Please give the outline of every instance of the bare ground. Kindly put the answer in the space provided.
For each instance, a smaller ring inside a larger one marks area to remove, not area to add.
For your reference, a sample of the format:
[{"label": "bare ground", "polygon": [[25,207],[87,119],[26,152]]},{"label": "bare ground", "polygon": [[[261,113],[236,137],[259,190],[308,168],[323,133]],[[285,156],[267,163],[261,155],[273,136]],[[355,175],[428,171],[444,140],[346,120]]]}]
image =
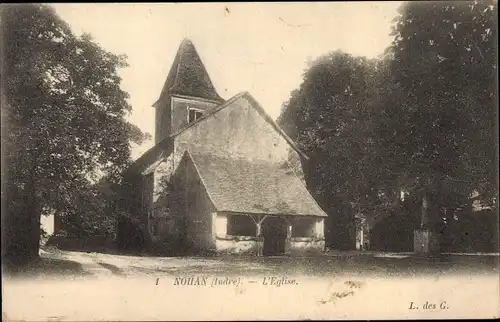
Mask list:
[{"label": "bare ground", "polygon": [[116,255],[111,254],[53,250],[48,252],[42,251],[39,261],[23,269],[7,275],[14,277],[28,278],[33,277],[69,277],[74,278],[106,275],[127,276],[132,277],[154,275],[159,273],[163,275],[208,274],[218,274],[226,276],[237,275],[261,275],[278,274],[314,276],[335,275],[394,277],[461,274],[498,274],[499,262],[498,254],[478,254],[474,256],[467,254],[450,254],[437,257],[424,257],[406,253],[353,252],[330,252],[322,256],[298,257],[277,256],[272,257],[228,256],[204,257],[155,257]]},{"label": "bare ground", "polygon": [[[438,258],[417,257],[411,254],[344,252],[333,252],[317,257],[252,257],[234,256],[212,257],[145,257],[51,250],[42,253],[39,261],[28,268],[3,275],[4,311],[6,320],[47,321],[82,320],[210,320],[289,319],[343,319],[499,317],[500,287],[498,273],[498,255],[445,255]],[[180,277],[206,278],[207,285],[180,285]],[[235,281],[224,285],[211,285],[216,277],[221,281]],[[272,277],[282,281],[281,285],[270,285]],[[409,310],[411,301],[420,306],[418,310]],[[430,305],[424,310],[426,301]],[[446,308],[438,308],[444,303]]]}]

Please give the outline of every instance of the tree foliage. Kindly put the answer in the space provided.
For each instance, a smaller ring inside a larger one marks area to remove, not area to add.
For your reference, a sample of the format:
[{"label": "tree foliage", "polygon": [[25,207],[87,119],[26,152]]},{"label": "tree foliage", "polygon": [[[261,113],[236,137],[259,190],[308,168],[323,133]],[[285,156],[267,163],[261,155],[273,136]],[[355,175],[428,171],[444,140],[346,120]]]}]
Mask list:
[{"label": "tree foliage", "polygon": [[130,141],[139,143],[146,137],[137,127],[126,121],[125,116],[132,110],[127,101],[129,95],[120,88],[119,69],[127,66],[124,56],[116,55],[105,51],[86,34],[80,37],[75,36],[67,24],[59,18],[53,9],[46,5],[2,5],[2,108],[2,142],[4,198],[11,240],[6,250],[16,256],[33,257],[37,253],[39,217],[44,210],[54,210],[61,214],[72,213],[83,196],[90,197],[92,193],[91,184],[104,173],[114,180],[119,180],[120,174],[130,161]]},{"label": "tree foliage", "polygon": [[310,159],[305,164],[305,174],[307,183],[322,205],[332,217],[329,227],[335,240],[329,240],[334,246],[348,248],[354,244],[354,238],[352,234],[354,215],[371,212],[389,202],[391,198],[382,182],[382,172],[378,171],[378,143],[375,136],[373,121],[377,112],[377,106],[381,99],[379,85],[383,83],[385,67],[384,62],[357,57],[338,51],[319,58],[310,65],[304,76],[304,80],[299,89],[293,92],[290,101],[285,105],[278,121],[308,155]]},{"label": "tree foliage", "polygon": [[392,96],[392,104],[386,104],[380,123],[380,137],[385,140],[385,152],[391,156],[388,165],[407,179],[406,183],[410,191],[421,189],[427,190],[438,207],[452,206],[454,196],[461,196],[455,205],[467,203],[474,191],[481,194],[482,200],[491,203],[497,193],[498,140],[496,124],[498,119],[497,90],[496,40],[497,36],[496,5],[486,2],[409,2],[402,5],[393,30],[394,40],[388,52],[392,55],[390,70],[396,90]]},{"label": "tree foliage", "polygon": [[356,214],[378,216],[401,202],[397,199],[401,191],[432,204],[433,221],[441,221],[441,208],[471,207],[473,192],[484,202],[494,203],[497,197],[498,129],[496,44],[497,30],[496,18],[497,8],[492,2],[409,2],[403,4],[394,20],[393,32],[394,40],[381,59],[369,60],[339,52],[334,52],[321,57],[308,67],[299,88],[293,91],[278,120],[287,133],[298,142],[311,159],[304,164],[306,180],[320,203],[330,216],[332,235],[339,234],[332,246],[341,246],[338,239],[351,238],[342,234]]}]

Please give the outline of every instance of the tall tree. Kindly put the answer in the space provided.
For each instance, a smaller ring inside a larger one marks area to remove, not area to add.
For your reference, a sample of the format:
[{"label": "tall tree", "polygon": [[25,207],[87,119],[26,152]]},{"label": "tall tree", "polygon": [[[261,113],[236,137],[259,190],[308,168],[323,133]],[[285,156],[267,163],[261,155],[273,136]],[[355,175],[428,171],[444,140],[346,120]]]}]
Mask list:
[{"label": "tall tree", "polygon": [[127,102],[128,94],[121,89],[118,69],[126,66],[125,57],[109,53],[98,46],[89,35],[75,36],[65,22],[61,20],[52,8],[46,5],[7,5],[1,7],[2,73],[2,198],[3,255],[19,262],[24,262],[37,258],[40,234],[40,215],[46,210],[54,210],[61,214],[69,213],[79,206],[75,204],[81,195],[91,191],[90,184],[102,172],[117,180],[121,171],[126,167],[130,157],[130,141],[140,143],[145,137],[141,131],[124,118],[132,108]]},{"label": "tall tree", "polygon": [[336,248],[353,248],[355,244],[354,225],[355,214],[365,215],[372,213],[391,202],[392,195],[384,184],[385,180],[377,165],[382,157],[377,153],[378,143],[374,135],[373,121],[377,113],[387,69],[385,62],[357,57],[338,51],[319,58],[311,64],[305,73],[303,82],[299,89],[292,92],[291,99],[284,106],[278,122],[308,155],[310,159],[305,163],[304,168],[307,185],[330,216],[327,225],[327,243]]},{"label": "tall tree", "polygon": [[497,193],[498,138],[496,124],[498,115],[497,98],[497,77],[496,52],[497,26],[496,22],[497,8],[493,1],[460,1],[456,2],[408,2],[401,7],[393,29],[394,40],[389,51],[392,57],[390,69],[397,95],[390,98],[393,102],[384,105],[383,117],[379,125],[380,135],[385,141],[385,153],[389,155],[387,167],[401,175],[408,190],[421,195],[422,212],[421,225],[430,227],[441,219],[440,208],[470,205],[470,194],[476,190],[483,200],[493,200]]}]

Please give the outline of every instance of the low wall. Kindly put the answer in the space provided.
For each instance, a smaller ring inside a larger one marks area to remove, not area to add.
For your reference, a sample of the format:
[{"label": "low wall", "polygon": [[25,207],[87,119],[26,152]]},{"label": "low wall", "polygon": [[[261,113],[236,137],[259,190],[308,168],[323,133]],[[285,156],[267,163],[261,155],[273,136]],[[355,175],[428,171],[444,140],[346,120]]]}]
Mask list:
[{"label": "low wall", "polygon": [[[217,253],[224,254],[249,255],[262,255],[262,253],[264,242],[263,238],[232,236],[228,236],[223,238],[218,237],[216,240]],[[319,254],[324,252],[325,248],[325,243],[324,239],[310,238],[290,238],[287,242],[287,249],[286,253],[292,255],[298,255]]]},{"label": "low wall", "polygon": [[290,255],[299,255],[314,254],[318,254],[324,252],[325,248],[325,239],[309,238],[305,238],[291,237],[289,243],[288,250]]},{"label": "low wall", "polygon": [[217,253],[227,254],[248,255],[257,255],[262,253],[263,244],[263,240],[256,237],[227,236],[223,238],[217,236],[216,243],[216,249]]}]

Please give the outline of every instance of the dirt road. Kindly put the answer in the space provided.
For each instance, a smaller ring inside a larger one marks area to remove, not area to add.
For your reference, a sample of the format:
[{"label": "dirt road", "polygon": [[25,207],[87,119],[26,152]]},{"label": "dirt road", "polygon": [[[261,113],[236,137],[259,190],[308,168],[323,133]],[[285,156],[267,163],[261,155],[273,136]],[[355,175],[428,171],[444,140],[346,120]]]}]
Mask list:
[{"label": "dirt road", "polygon": [[42,261],[26,270],[3,278],[4,311],[8,320],[58,320],[170,320],[295,319],[324,319],[427,318],[499,317],[499,307],[498,256],[457,256],[438,259],[418,258],[406,255],[383,256],[375,254],[338,253],[327,256],[306,258],[273,257],[259,258],[231,257],[201,258],[159,258],[71,252],[42,253]]}]

